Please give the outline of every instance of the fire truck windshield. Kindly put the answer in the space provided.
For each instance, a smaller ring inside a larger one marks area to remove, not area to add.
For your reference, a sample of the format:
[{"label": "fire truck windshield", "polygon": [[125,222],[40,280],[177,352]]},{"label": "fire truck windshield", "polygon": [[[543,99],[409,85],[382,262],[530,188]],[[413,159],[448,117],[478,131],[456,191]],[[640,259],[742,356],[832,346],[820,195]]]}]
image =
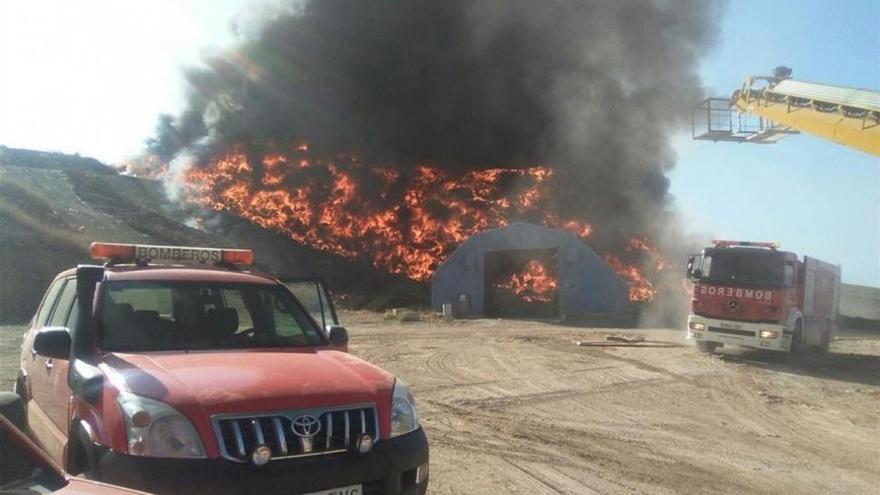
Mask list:
[{"label": "fire truck windshield", "polygon": [[701,280],[715,283],[748,286],[775,287],[782,287],[784,279],[784,256],[779,252],[754,249],[737,249],[726,248],[722,249],[706,249],[700,269],[702,273]]},{"label": "fire truck windshield", "polygon": [[108,282],[103,294],[100,313],[101,319],[99,346],[103,351],[137,352],[144,351],[316,346],[325,344],[320,331],[314,322],[286,289],[280,286],[237,284],[174,282],[119,282]]}]

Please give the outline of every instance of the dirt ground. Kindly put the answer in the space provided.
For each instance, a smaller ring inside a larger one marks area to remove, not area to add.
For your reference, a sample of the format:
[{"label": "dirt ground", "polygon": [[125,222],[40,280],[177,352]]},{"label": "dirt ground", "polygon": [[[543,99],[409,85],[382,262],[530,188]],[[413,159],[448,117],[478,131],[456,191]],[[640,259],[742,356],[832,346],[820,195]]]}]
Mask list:
[{"label": "dirt ground", "polygon": [[[489,320],[458,322],[429,321],[417,323],[384,322],[378,314],[342,313],[341,320],[351,331],[353,353],[385,368],[411,384],[431,446],[431,494],[634,494],[638,493],[875,494],[880,486],[880,336],[843,335],[834,343],[829,356],[792,363],[774,353],[730,349],[713,356],[700,355],[680,331],[583,329],[533,322]],[[605,341],[606,334],[644,335],[646,342],[635,346]]]},{"label": "dirt ground", "polygon": [[20,350],[21,342],[25,329],[23,326],[0,326],[0,390],[7,391],[12,391],[19,366]]},{"label": "dirt ground", "polygon": [[[798,494],[817,493],[876,494],[880,481],[880,336],[843,334],[834,342],[829,356],[792,362],[774,353],[732,349],[713,356],[699,355],[679,331],[586,329],[544,323],[502,320],[391,322],[372,312],[341,312],[341,319],[352,335],[351,352],[393,372],[412,386],[431,445],[431,494],[650,494],[699,493]],[[0,327],[0,386],[8,390],[12,386],[22,327]],[[605,341],[606,334],[643,336],[647,341],[635,345]]]}]

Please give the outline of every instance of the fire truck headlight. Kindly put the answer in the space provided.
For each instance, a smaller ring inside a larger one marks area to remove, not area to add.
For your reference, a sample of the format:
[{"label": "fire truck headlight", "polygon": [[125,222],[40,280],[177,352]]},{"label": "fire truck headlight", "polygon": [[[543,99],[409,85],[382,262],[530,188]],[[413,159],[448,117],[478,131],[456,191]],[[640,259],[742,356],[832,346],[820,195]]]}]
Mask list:
[{"label": "fire truck headlight", "polygon": [[689,326],[691,330],[700,331],[704,331],[706,327],[704,323],[698,322],[691,322],[690,321]]},{"label": "fire truck headlight", "polygon": [[759,334],[760,338],[765,339],[773,339],[777,338],[778,334],[778,332],[777,331],[767,330],[761,330]]}]

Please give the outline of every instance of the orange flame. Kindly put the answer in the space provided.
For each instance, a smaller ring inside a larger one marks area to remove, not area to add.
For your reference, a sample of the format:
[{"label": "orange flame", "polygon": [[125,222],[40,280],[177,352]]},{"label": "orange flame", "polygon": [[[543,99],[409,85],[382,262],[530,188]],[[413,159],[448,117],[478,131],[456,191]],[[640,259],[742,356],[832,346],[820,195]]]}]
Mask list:
[{"label": "orange flame", "polygon": [[654,267],[657,272],[662,271],[666,265],[666,261],[665,259],[655,246],[651,245],[646,237],[642,237],[640,238],[632,238],[624,249],[629,252],[641,251],[647,253]]},{"label": "orange flame", "polygon": [[[192,168],[184,174],[185,187],[192,201],[218,211],[229,211],[262,227],[283,233],[298,242],[351,259],[365,257],[378,267],[421,281],[428,279],[439,264],[462,242],[478,232],[507,225],[512,218],[533,218],[548,226],[562,227],[585,240],[593,233],[593,225],[571,219],[563,219],[547,208],[553,170],[538,166],[526,169],[498,168],[474,171],[456,177],[443,170],[423,165],[404,173],[386,166],[366,166],[353,156],[341,154],[330,160],[312,157],[309,145],[303,143],[265,154],[258,163],[249,162],[242,148],[234,148],[201,167]],[[651,300],[654,290],[638,269],[612,257],[618,263],[608,262],[613,269],[632,284],[630,300]],[[646,239],[636,238],[623,249],[630,252],[643,252],[652,258],[659,255]]]},{"label": "orange flame", "polygon": [[612,270],[629,283],[629,300],[632,302],[647,302],[653,300],[657,292],[653,285],[642,273],[637,266],[625,263],[617,256],[610,254],[606,254],[603,258],[606,263]]},{"label": "orange flame", "polygon": [[[417,167],[406,179],[391,168],[376,167],[364,172],[355,157],[343,156],[333,163],[309,159],[307,145],[299,145],[292,152],[298,159],[288,159],[282,154],[268,154],[262,159],[260,180],[253,181],[254,170],[241,150],[235,150],[211,162],[207,167],[191,169],[185,177],[189,191],[196,202],[213,209],[230,211],[263,227],[283,232],[297,241],[350,258],[371,254],[373,264],[418,280],[426,280],[440,262],[459,244],[473,234],[507,224],[510,216],[532,210],[548,193],[542,185],[553,173],[542,166],[529,169],[500,168],[469,172],[457,180],[442,170],[426,166]],[[501,182],[509,183],[518,179],[521,191],[514,201],[504,195]],[[355,176],[368,173],[372,190],[364,192]],[[400,188],[402,193],[393,194],[392,188]]]},{"label": "orange flame", "polygon": [[575,220],[569,220],[562,225],[562,228],[574,234],[583,239],[588,238],[592,232],[593,228],[592,224],[586,223],[582,223]]},{"label": "orange flame", "polygon": [[559,285],[556,277],[548,272],[542,263],[537,260],[530,260],[520,272],[513,273],[508,281],[500,284],[496,284],[495,287],[506,289],[514,293],[521,299],[526,302],[550,302],[553,294]]}]

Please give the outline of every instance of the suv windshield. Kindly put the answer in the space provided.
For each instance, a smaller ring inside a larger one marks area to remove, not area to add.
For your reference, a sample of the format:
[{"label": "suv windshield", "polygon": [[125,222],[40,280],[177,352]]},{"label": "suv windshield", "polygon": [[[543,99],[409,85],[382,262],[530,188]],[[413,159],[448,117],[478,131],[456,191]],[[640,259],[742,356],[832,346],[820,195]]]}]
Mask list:
[{"label": "suv windshield", "polygon": [[271,285],[174,282],[126,282],[108,282],[103,294],[99,346],[106,351],[141,351],[317,346],[325,344],[316,324],[284,287]]},{"label": "suv windshield", "polygon": [[706,250],[701,267],[702,275],[701,280],[711,282],[727,284],[768,286],[777,287],[783,285],[784,271],[784,256],[778,252],[749,249],[729,249]]}]

